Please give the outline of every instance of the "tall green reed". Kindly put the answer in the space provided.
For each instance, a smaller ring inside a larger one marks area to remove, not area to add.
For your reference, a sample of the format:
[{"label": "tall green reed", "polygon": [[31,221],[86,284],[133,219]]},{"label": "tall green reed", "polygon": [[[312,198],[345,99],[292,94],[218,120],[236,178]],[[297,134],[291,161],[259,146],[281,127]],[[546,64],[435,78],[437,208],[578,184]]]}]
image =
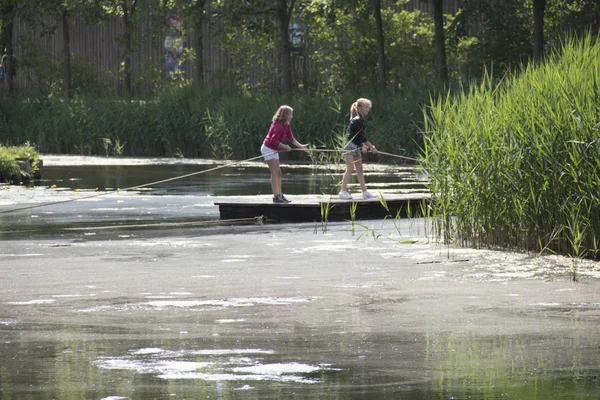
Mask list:
[{"label": "tall green reed", "polygon": [[579,41],[571,40],[566,42],[560,54],[555,52],[539,67],[528,65],[517,75],[507,76],[497,87],[487,75],[480,85],[470,87],[459,95],[440,96],[432,99],[424,118],[425,138],[423,157],[428,171],[435,203],[434,220],[444,241],[477,247],[482,246],[547,251],[579,257],[599,257],[595,236],[600,232],[600,138],[600,45],[589,36]]}]

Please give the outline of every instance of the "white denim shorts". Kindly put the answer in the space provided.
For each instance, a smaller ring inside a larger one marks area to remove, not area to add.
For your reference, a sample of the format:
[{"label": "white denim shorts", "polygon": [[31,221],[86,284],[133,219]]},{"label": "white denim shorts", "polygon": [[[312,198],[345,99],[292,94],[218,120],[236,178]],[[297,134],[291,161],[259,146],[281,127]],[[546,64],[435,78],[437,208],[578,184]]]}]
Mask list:
[{"label": "white denim shorts", "polygon": [[264,160],[267,161],[275,159],[279,159],[279,152],[268,147],[263,144],[261,147],[261,154],[264,156]]}]

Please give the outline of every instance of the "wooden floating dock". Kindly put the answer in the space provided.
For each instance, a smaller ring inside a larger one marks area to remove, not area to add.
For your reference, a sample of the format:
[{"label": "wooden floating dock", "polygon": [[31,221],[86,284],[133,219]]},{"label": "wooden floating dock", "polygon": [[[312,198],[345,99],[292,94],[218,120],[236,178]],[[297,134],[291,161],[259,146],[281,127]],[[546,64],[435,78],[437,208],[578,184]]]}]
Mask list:
[{"label": "wooden floating dock", "polygon": [[[354,200],[343,200],[336,198],[316,198],[310,199],[310,196],[288,196],[293,202],[285,204],[272,203],[271,198],[265,199],[231,202],[218,202],[214,204],[219,206],[221,220],[262,217],[268,222],[314,222],[377,219],[403,217],[418,217],[423,215],[423,210],[430,205],[430,198],[426,195],[420,194],[416,196],[408,195],[396,195],[384,196],[386,208],[379,199],[369,200],[358,199]],[[355,207],[353,219],[351,210]]]}]

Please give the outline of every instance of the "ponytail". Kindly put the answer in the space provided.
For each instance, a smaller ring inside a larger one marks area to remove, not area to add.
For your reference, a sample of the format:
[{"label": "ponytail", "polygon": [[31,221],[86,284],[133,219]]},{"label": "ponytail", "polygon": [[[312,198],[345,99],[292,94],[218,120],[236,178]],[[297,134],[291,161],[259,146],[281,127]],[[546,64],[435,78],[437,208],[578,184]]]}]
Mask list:
[{"label": "ponytail", "polygon": [[360,98],[350,106],[350,119],[352,119],[358,115],[359,114],[358,109],[359,105],[364,104],[372,105],[370,104],[372,104],[370,100],[365,98]]},{"label": "ponytail", "polygon": [[355,102],[351,105],[350,110],[350,119],[353,119],[357,114],[358,116],[358,104],[359,103]]}]

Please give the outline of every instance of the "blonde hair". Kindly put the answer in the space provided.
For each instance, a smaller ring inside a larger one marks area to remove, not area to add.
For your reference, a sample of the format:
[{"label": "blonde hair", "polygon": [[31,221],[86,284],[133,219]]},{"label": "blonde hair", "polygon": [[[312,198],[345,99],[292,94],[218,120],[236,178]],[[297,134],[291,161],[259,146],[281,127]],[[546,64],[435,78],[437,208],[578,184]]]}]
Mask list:
[{"label": "blonde hair", "polygon": [[364,98],[360,98],[350,106],[350,119],[352,119],[359,114],[358,111],[359,106],[364,104],[368,104],[370,107],[373,103],[368,99]]},{"label": "blonde hair", "polygon": [[276,122],[283,123],[289,122],[291,114],[292,114],[293,110],[290,106],[284,105],[283,105],[279,107],[279,108],[272,118],[272,122]]}]

